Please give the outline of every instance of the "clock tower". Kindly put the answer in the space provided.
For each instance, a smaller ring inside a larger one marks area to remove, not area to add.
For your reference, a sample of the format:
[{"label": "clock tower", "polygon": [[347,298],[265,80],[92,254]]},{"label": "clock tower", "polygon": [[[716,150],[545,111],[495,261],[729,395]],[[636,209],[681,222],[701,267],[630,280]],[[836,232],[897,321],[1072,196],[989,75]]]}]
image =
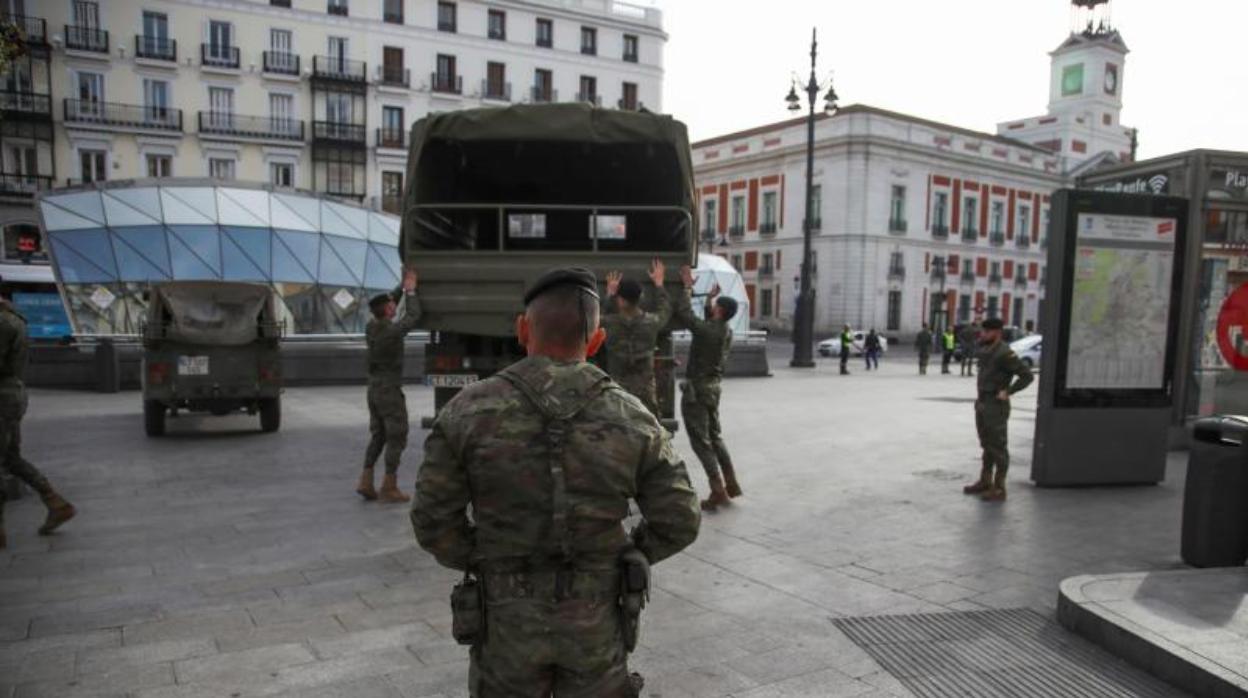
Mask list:
[{"label": "clock tower", "polygon": [[1067,39],[1050,54],[1051,64],[1048,107],[1046,116],[998,124],[998,133],[1043,147],[1059,154],[1063,171],[1069,173],[1094,160],[1099,162],[1107,159],[1122,162],[1131,160],[1132,129],[1121,126],[1120,119],[1125,61],[1128,49],[1121,35],[1111,24],[1110,0],[1071,0],[1072,29]]}]

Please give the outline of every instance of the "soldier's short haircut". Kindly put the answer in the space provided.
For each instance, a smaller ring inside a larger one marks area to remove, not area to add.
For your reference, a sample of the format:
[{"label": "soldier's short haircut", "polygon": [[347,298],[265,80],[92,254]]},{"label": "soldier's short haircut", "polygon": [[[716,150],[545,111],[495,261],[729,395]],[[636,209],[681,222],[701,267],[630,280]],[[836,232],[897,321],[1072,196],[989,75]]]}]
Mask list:
[{"label": "soldier's short haircut", "polygon": [[722,296],[716,300],[716,305],[722,309],[724,320],[731,320],[736,314],[738,310],[738,304],[736,300],[730,297]]},{"label": "soldier's short haircut", "polygon": [[526,311],[533,337],[542,342],[565,348],[581,347],[586,344],[589,336],[599,327],[599,312],[598,301],[578,286],[566,285],[545,291],[528,303]]}]

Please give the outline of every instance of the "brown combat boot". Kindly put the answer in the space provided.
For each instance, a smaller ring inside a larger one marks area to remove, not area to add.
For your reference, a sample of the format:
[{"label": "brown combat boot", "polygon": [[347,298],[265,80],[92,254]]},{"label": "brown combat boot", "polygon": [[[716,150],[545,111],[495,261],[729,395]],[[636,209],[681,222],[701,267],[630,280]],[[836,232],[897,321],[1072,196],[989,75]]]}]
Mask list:
[{"label": "brown combat boot", "polygon": [[981,494],[991,489],[992,485],[992,476],[990,467],[984,467],[977,482],[963,486],[963,493],[969,495]]},{"label": "brown combat boot", "polygon": [[990,488],[981,494],[981,499],[986,502],[998,502],[1006,500],[1005,475],[1007,474],[999,468],[994,475]]},{"label": "brown combat boot", "polygon": [[48,510],[45,522],[38,530],[38,535],[49,535],[59,527],[73,518],[76,514],[75,507],[57,493],[49,488],[48,492],[42,495],[43,501]]},{"label": "brown combat boot", "polygon": [[710,481],[711,495],[700,503],[701,509],[708,512],[712,512],[716,511],[718,507],[728,505],[731,503],[722,479],[717,476]]},{"label": "brown combat boot", "polygon": [[382,485],[378,493],[380,501],[388,503],[401,503],[410,501],[410,496],[402,492],[397,485],[397,478],[395,474],[386,474],[383,478]]},{"label": "brown combat boot", "polygon": [[370,467],[363,469],[357,484],[356,492],[367,501],[373,501],[378,498],[378,494],[374,486],[374,469]]},{"label": "brown combat boot", "polygon": [[742,491],[736,479],[734,470],[731,465],[721,465],[723,472],[723,477],[725,485],[725,492],[729,498],[735,498],[742,495]]}]

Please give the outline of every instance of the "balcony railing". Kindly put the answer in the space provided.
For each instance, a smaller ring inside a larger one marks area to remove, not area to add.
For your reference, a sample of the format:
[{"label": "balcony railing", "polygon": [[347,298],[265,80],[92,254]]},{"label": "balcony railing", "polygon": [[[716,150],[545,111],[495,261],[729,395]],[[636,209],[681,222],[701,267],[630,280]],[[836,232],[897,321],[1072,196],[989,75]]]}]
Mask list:
[{"label": "balcony railing", "polygon": [[1026,288],[1028,284],[1028,280],[1026,276],[1022,274],[1017,274],[1015,277],[1015,288]]},{"label": "balcony railing", "polygon": [[53,188],[53,178],[49,176],[7,172],[0,172],[0,196],[32,197],[38,191]]},{"label": "balcony railing", "polygon": [[366,82],[366,62],[353,60],[342,57],[332,56],[313,56],[313,77],[332,80],[361,83]]},{"label": "balcony railing", "polygon": [[198,116],[198,131],[202,133],[253,138],[298,141],[304,140],[304,121],[295,119],[275,117],[247,116],[221,112],[207,111],[199,111]]},{"label": "balcony railing", "polygon": [[344,2],[339,2],[334,0],[330,0],[327,6],[327,13],[331,15],[340,16],[348,16],[349,12],[348,5]]},{"label": "balcony railing", "polygon": [[383,14],[383,20],[385,23],[404,24],[405,20],[402,12],[395,12],[387,9]]},{"label": "balcony railing", "polygon": [[989,236],[989,241],[991,245],[996,246],[1000,246],[1004,245],[1005,241],[1005,237],[1004,233],[1000,232],[992,232]]},{"label": "balcony railing", "polygon": [[511,101],[511,83],[509,82],[494,84],[487,80],[482,80],[481,92],[484,99],[503,101]]},{"label": "balcony railing", "polygon": [[155,106],[134,105],[71,99],[64,99],[65,120],[70,122],[85,123],[92,123],[101,125],[174,131],[183,131],[182,110],[178,108]]},{"label": "balcony railing", "polygon": [[961,235],[961,239],[965,242],[976,242],[978,239],[978,230],[973,228],[963,228]]},{"label": "balcony railing", "polygon": [[263,70],[267,73],[298,76],[300,71],[300,55],[289,52],[263,51]]},{"label": "balcony railing", "polygon": [[353,143],[364,144],[366,140],[365,126],[361,124],[354,124],[331,121],[313,121],[312,136],[314,140],[326,140]]},{"label": "balcony railing", "polygon": [[1002,276],[999,273],[995,274],[990,274],[988,278],[988,284],[997,286],[1001,285],[1002,281]]},{"label": "balcony railing", "polygon": [[381,198],[381,208],[383,212],[399,215],[402,210],[403,197],[400,195],[383,195]]},{"label": "balcony railing", "polygon": [[535,86],[531,88],[531,101],[535,103],[549,103],[558,101],[558,91],[551,88],[544,88]]},{"label": "balcony railing", "polygon": [[972,271],[965,271],[965,270],[961,272],[960,278],[962,282],[971,283],[975,282],[975,273]]},{"label": "balcony railing", "polygon": [[380,79],[381,85],[406,88],[410,87],[410,70],[397,66],[383,66]]},{"label": "balcony railing", "polygon": [[103,53],[109,53],[109,32],[95,28],[66,25],[65,30],[65,44],[67,49]]},{"label": "balcony railing", "polygon": [[907,222],[903,219],[889,218],[889,233],[903,233],[907,231]]},{"label": "balcony railing", "polygon": [[740,238],[744,236],[745,230],[744,225],[733,225],[728,228],[728,233],[730,237],[735,238]]},{"label": "balcony railing", "polygon": [[1027,249],[1031,246],[1030,234],[1020,234],[1015,237],[1016,246],[1020,249]]},{"label": "balcony railing", "polygon": [[893,265],[888,268],[888,278],[891,280],[901,280],[905,278],[906,273],[905,266]]},{"label": "balcony railing", "polygon": [[447,74],[440,74],[435,72],[431,74],[430,82],[432,91],[434,92],[450,94],[462,94],[462,76]]},{"label": "balcony railing", "polygon": [[639,60],[638,54],[635,52],[625,52],[622,57],[623,62],[637,63]]},{"label": "balcony railing", "polygon": [[761,279],[766,279],[773,278],[775,274],[774,268],[769,266],[760,266],[758,270],[758,277]]},{"label": "balcony railing", "polygon": [[393,129],[383,128],[376,129],[376,142],[378,147],[391,148],[405,148],[405,132],[400,128]]},{"label": "balcony railing", "polygon": [[759,227],[759,231],[760,235],[774,235],[777,231],[777,226],[775,222],[762,222]]},{"label": "balcony railing", "polygon": [[930,278],[934,281],[940,280],[943,281],[946,277],[946,271],[942,262],[938,263],[934,263],[930,272]]},{"label": "balcony railing", "polygon": [[47,42],[46,22],[43,18],[20,15],[9,15],[6,20],[17,26],[22,32],[28,45],[35,45],[46,46]]},{"label": "balcony railing", "polygon": [[135,35],[135,56],[139,58],[172,62],[177,62],[177,44],[176,40],[163,37]]},{"label": "balcony railing", "polygon": [[51,97],[47,95],[28,92],[8,91],[0,91],[0,111],[29,115],[51,116]]},{"label": "balcony railing", "polygon": [[577,101],[590,104],[597,107],[601,107],[602,101],[601,96],[593,93],[578,92]]},{"label": "balcony railing", "polygon": [[240,65],[240,52],[238,47],[208,43],[202,43],[201,48],[201,65],[206,66],[231,69],[238,69]]},{"label": "balcony railing", "polygon": [[949,234],[949,230],[946,224],[939,223],[931,225],[931,233],[934,238],[947,238]]},{"label": "balcony railing", "polygon": [[444,32],[457,33],[457,22],[453,20],[445,20],[440,18],[438,21],[438,30]]},{"label": "balcony railing", "polygon": [[821,218],[814,218],[810,220],[810,230],[814,232],[821,231],[822,229],[822,222]]}]

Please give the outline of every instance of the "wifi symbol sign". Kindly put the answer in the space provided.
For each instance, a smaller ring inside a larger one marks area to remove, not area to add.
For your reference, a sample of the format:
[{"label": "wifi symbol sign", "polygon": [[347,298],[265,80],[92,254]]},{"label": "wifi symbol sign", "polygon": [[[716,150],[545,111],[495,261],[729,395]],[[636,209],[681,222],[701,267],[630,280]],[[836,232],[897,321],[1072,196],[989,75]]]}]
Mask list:
[{"label": "wifi symbol sign", "polygon": [[1167,175],[1162,174],[1158,174],[1148,179],[1148,184],[1154,195],[1159,195],[1165,192],[1168,181]]}]

